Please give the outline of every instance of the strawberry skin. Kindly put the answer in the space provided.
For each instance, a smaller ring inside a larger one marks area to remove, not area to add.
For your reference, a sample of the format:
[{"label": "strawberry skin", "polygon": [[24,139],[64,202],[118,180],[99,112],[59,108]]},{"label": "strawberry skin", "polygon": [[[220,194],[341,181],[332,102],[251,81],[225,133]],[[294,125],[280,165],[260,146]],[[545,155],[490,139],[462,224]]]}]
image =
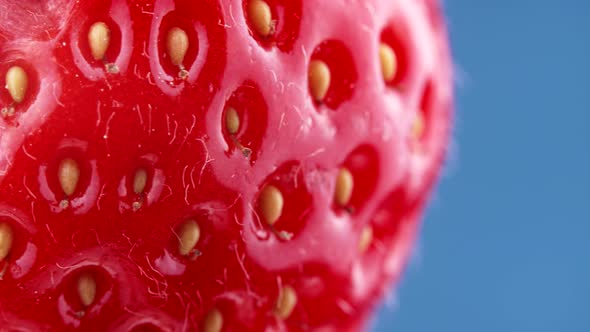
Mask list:
[{"label": "strawberry skin", "polygon": [[436,0],[311,1],[299,0],[69,0],[23,1],[0,0],[0,80],[0,295],[0,331],[362,331],[377,304],[399,278],[412,247],[421,215],[444,160],[452,118],[452,71],[445,25]]}]

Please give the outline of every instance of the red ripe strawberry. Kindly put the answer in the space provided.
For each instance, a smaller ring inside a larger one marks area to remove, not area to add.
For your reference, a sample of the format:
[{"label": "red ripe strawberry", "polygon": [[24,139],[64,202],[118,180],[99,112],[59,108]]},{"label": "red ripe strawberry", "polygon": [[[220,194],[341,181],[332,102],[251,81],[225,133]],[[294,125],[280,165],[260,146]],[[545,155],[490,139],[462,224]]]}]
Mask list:
[{"label": "red ripe strawberry", "polygon": [[445,156],[451,117],[452,77],[445,27],[436,0],[311,1],[295,0],[45,0],[0,0],[0,78],[4,87],[0,93],[0,331],[342,331],[362,329],[381,298],[398,279],[415,238],[421,213]]}]

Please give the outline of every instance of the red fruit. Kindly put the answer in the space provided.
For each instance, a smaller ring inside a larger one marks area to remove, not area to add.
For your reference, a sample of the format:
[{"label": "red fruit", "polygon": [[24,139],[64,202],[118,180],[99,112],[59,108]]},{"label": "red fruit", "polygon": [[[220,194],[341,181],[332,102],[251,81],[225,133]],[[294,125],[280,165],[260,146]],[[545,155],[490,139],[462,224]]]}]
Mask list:
[{"label": "red fruit", "polygon": [[0,93],[0,331],[279,331],[341,331],[362,329],[379,300],[398,279],[412,246],[422,211],[445,156],[451,118],[452,80],[447,38],[436,0],[328,1],[278,0],[151,0],[22,1],[0,0],[0,78],[4,87]]}]

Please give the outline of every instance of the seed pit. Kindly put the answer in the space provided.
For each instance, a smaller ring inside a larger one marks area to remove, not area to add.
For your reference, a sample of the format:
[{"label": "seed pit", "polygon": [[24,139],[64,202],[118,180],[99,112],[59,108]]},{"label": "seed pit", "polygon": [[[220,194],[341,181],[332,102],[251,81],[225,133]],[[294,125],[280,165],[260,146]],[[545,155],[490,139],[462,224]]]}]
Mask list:
[{"label": "seed pit", "polygon": [[235,90],[227,101],[222,114],[222,130],[225,140],[229,147],[228,152],[230,155],[236,151],[240,153],[242,157],[249,158],[251,163],[255,162],[260,152],[262,141],[266,131],[268,120],[268,107],[258,86],[253,81],[245,81],[242,85]]},{"label": "seed pit", "polygon": [[[370,145],[362,145],[351,152],[343,164],[337,176],[335,187],[335,205],[336,209],[344,209],[349,212],[353,213],[364,206],[365,202],[369,200],[373,193],[379,177],[379,162],[377,153]],[[362,179],[362,181],[354,181],[354,179]],[[341,204],[346,200],[347,204]],[[342,197],[338,198],[339,192]],[[343,169],[348,170],[343,172]],[[343,199],[348,197],[348,200]]]},{"label": "seed pit", "polygon": [[103,267],[96,265],[89,265],[79,268],[67,274],[62,280],[58,288],[61,294],[60,298],[66,303],[72,313],[76,313],[81,317],[90,312],[94,312],[99,311],[112,295],[114,286],[112,277]]},{"label": "seed pit", "polygon": [[244,14],[252,37],[260,43],[263,47],[268,48],[275,46],[280,50],[284,52],[288,52],[292,50],[294,44],[297,39],[300,32],[300,26],[302,14],[302,0],[244,0],[243,5]]},{"label": "seed pit", "polygon": [[109,14],[110,8],[110,1],[102,1],[92,5],[96,7],[93,12],[97,13],[94,20],[85,22],[82,26],[78,41],[81,52],[87,63],[94,67],[101,67],[109,73],[116,73],[120,70],[114,63],[117,59],[121,51],[122,35],[119,25],[115,22]]},{"label": "seed pit", "polygon": [[126,210],[130,210],[134,212],[140,211],[144,206],[148,206],[158,200],[164,188],[165,182],[165,176],[161,168],[160,170],[157,156],[151,154],[147,154],[140,157],[131,164],[130,170],[121,180],[118,187],[119,201],[119,211],[122,212]]},{"label": "seed pit", "polygon": [[58,213],[67,210],[76,214],[84,213],[93,207],[99,194],[100,186],[96,160],[89,159],[88,143],[83,141],[71,138],[62,140],[59,148],[53,152],[49,163],[42,163],[39,167],[39,190],[42,196],[51,203],[50,207],[53,212]]},{"label": "seed pit", "polygon": [[[311,195],[306,186],[306,180],[303,175],[307,173],[298,162],[288,162],[279,168],[266,179],[260,190],[254,206],[256,206],[256,214],[252,217],[261,224],[257,227],[262,227],[270,231],[281,240],[289,240],[293,237],[298,235],[301,230],[305,225],[306,216],[311,212],[312,200]],[[310,174],[316,171],[309,169]]]},{"label": "seed pit", "polygon": [[348,48],[341,41],[333,40],[328,40],[323,42],[315,48],[310,60],[310,64],[308,69],[310,94],[316,104],[321,103],[332,109],[336,109],[344,102],[351,98],[358,79],[358,76],[354,62]]},{"label": "seed pit", "polygon": [[[221,78],[225,77],[219,73],[224,72],[228,56],[227,47],[227,30],[234,22],[226,23],[220,1],[173,0],[175,1],[160,2],[154,7],[150,25],[150,35],[145,49],[148,54],[150,71],[153,79],[149,82],[154,83],[165,95],[177,97],[186,96],[191,100],[191,96],[199,95],[202,102],[209,103],[211,98],[219,91]],[[183,68],[173,64],[167,50],[167,36],[172,28],[179,28],[186,33],[188,41],[188,47],[182,63]],[[205,112],[206,108],[197,107],[189,112]]]},{"label": "seed pit", "polygon": [[384,29],[381,34],[381,40],[379,50],[379,56],[383,78],[386,84],[390,86],[401,86],[409,74],[410,59],[411,59],[408,46],[410,34],[406,33],[404,26],[391,24]]},{"label": "seed pit", "polygon": [[[69,24],[73,29],[70,34],[69,47],[72,54],[74,63],[85,77],[92,81],[104,80],[106,75],[119,73],[128,69],[133,47],[123,47],[134,43],[132,26],[130,23],[128,2],[122,1],[104,0],[89,2],[85,8],[91,15],[72,15]],[[67,47],[66,43],[62,45]]]},{"label": "seed pit", "polygon": [[[350,319],[350,312],[344,312],[338,304],[342,297],[342,283],[332,281],[340,279],[339,274],[323,264],[319,263],[313,263],[301,264],[282,276],[282,280],[290,280],[290,282],[296,290],[297,300],[295,308],[285,322],[289,327],[303,320],[311,327],[316,327],[324,325],[326,321],[326,317],[330,317],[330,321],[334,321]],[[339,259],[338,254],[336,251],[333,259]],[[356,246],[352,242],[351,245]]]},{"label": "seed pit", "polygon": [[410,200],[407,192],[404,187],[399,187],[383,199],[375,211],[368,224],[362,229],[359,244],[359,248],[361,252],[370,252],[371,254],[388,256],[393,255],[398,255],[402,254],[392,249],[400,245],[411,245],[410,242],[403,244],[402,233],[410,227],[417,227],[417,220],[411,217],[419,206],[418,202]]},{"label": "seed pit", "polygon": [[19,279],[28,274],[35,265],[38,251],[37,247],[33,241],[33,231],[30,227],[31,223],[26,214],[12,207],[0,204],[0,279],[5,281],[9,279]]}]

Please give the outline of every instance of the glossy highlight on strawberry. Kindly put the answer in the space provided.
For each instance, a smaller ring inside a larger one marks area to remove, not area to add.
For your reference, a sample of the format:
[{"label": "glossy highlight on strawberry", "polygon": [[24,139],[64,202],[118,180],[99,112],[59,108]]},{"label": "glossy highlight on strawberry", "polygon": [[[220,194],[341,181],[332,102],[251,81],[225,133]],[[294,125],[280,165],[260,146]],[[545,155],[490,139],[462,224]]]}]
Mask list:
[{"label": "glossy highlight on strawberry", "polygon": [[303,0],[70,0],[22,1],[0,0],[0,81],[0,270],[0,331],[362,331],[381,298],[396,284],[412,248],[421,215],[444,160],[452,116],[452,71],[445,24],[436,0],[309,1]]}]

